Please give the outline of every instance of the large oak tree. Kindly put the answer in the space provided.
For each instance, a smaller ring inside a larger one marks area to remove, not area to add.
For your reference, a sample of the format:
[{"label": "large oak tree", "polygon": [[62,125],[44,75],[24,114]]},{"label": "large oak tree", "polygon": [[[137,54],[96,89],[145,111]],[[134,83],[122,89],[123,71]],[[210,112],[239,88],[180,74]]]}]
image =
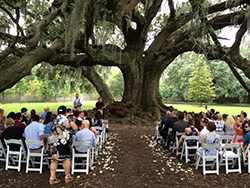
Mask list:
[{"label": "large oak tree", "polygon": [[[1,15],[5,15],[8,21],[16,26],[17,34],[12,35],[1,29],[0,34],[1,41],[7,46],[0,54],[0,91],[10,88],[22,78],[30,73],[33,66],[42,62],[46,62],[55,65],[61,64],[75,68],[81,68],[83,74],[93,83],[100,95],[110,102],[113,98],[108,87],[93,67],[97,65],[119,67],[124,77],[124,93],[122,98],[123,102],[150,112],[158,116],[162,110],[166,109],[159,91],[159,80],[164,70],[176,57],[185,52],[190,51],[203,54],[210,60],[217,59],[225,61],[246,90],[250,93],[250,88],[239,75],[236,69],[241,69],[249,79],[250,77],[250,61],[244,59],[240,53],[240,45],[243,37],[247,31],[250,24],[250,0],[188,0],[181,3],[176,0],[122,0],[118,1],[112,0],[54,0],[51,4],[46,2],[49,6],[40,7],[45,1],[3,0],[0,4]],[[99,27],[100,23],[111,23],[114,33],[120,30],[124,39],[123,47],[112,42],[98,43],[96,29],[106,27]],[[220,42],[219,31],[227,26],[238,27],[234,44],[230,47],[222,46]],[[154,32],[157,15],[160,11],[166,13],[153,40],[149,44],[148,37]],[[25,24],[21,25],[19,20],[25,16]],[[167,7],[161,9],[163,3],[166,3]]]}]

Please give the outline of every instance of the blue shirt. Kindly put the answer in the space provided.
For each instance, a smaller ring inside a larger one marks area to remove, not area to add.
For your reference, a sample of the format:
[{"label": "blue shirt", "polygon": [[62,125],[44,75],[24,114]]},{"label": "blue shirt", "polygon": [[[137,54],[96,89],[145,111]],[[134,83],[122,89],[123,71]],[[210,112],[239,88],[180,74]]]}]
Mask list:
[{"label": "blue shirt", "polygon": [[50,134],[50,130],[51,122],[50,122],[46,124],[44,129],[44,133],[45,135],[48,134],[46,135]]},{"label": "blue shirt", "polygon": [[41,115],[41,119],[44,120],[47,113],[47,111],[46,111]]},{"label": "blue shirt", "polygon": [[[43,135],[44,135],[44,125],[40,123],[33,121],[35,122],[33,122],[26,127],[24,133],[25,133],[25,137],[27,141],[41,141],[40,136]],[[39,145],[29,145],[28,147],[31,149],[36,149],[40,147]]]},{"label": "blue shirt", "polygon": [[[95,147],[96,146],[96,142],[94,133],[87,128],[86,128],[82,129],[83,130],[77,132],[73,139],[73,142],[79,141],[86,142],[90,142],[91,146],[91,147]],[[83,146],[77,146],[75,147],[78,152],[86,153],[87,151],[87,147]]]},{"label": "blue shirt", "polygon": [[246,133],[243,140],[243,143],[248,145],[250,141],[250,131]]}]

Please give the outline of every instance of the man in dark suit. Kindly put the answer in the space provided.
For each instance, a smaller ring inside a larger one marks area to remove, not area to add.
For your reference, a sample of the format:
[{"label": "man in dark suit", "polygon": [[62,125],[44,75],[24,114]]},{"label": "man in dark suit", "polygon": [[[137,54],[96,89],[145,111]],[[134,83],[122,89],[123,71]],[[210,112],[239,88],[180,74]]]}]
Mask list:
[{"label": "man in dark suit", "polygon": [[[9,118],[6,120],[5,129],[2,133],[2,138],[7,139],[22,139],[24,141],[22,126],[21,128],[20,126],[14,127],[14,123],[15,123],[13,119],[11,118]],[[18,151],[20,148],[20,146],[15,144],[11,144],[13,145],[10,145],[10,150]]]},{"label": "man in dark suit", "polygon": [[185,128],[189,127],[189,126],[188,122],[187,122],[183,120],[184,118],[184,114],[183,112],[179,112],[179,117],[178,115],[179,121],[175,122],[173,126],[172,132],[169,140],[169,145],[170,143],[170,142],[175,140],[176,132],[185,132]]},{"label": "man in dark suit", "polygon": [[173,111],[170,118],[167,120],[165,125],[161,133],[161,135],[163,138],[164,142],[166,142],[169,132],[168,134],[169,131],[169,128],[173,128],[173,124],[177,121],[178,121],[177,115],[177,111]]}]

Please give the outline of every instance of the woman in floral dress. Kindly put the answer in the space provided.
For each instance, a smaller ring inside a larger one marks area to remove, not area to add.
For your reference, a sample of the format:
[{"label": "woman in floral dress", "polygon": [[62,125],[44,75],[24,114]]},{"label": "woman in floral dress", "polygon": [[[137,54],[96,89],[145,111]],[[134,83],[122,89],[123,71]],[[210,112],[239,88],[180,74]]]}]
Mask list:
[{"label": "woman in floral dress", "polygon": [[65,171],[66,176],[65,177],[65,182],[67,183],[73,180],[70,174],[70,164],[72,136],[74,130],[77,130],[77,126],[73,120],[70,120],[66,118],[67,108],[64,106],[60,106],[57,111],[58,112],[58,116],[52,121],[50,130],[50,134],[48,138],[49,153],[52,160],[50,167],[50,170],[51,176],[49,180],[50,185],[60,183],[60,182],[61,181],[56,178],[56,170],[58,166],[58,161],[63,161],[63,167]]}]

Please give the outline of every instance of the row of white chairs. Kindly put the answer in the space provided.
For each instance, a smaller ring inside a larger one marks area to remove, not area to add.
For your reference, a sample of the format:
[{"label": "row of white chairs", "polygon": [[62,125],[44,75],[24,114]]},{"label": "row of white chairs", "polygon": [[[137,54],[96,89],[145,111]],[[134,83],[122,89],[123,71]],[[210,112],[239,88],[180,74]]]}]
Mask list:
[{"label": "row of white chairs", "polygon": [[[30,171],[37,171],[42,173],[43,165],[48,165],[49,168],[49,163],[48,158],[44,157],[45,151],[45,146],[43,141],[25,141],[27,148],[27,152],[22,140],[14,139],[10,139],[8,140],[4,139],[5,144],[7,148],[5,149],[3,145],[2,141],[0,141],[0,161],[6,161],[5,166],[5,170],[11,169],[15,169],[19,171],[21,170],[21,163],[26,163],[26,174]],[[73,174],[76,172],[82,172],[87,174],[89,173],[89,169],[93,164],[98,154],[99,149],[104,145],[107,135],[106,131],[105,131],[108,126],[108,120],[104,120],[104,127],[95,127],[97,131],[97,136],[99,144],[100,143],[99,147],[91,148],[90,142],[75,142],[72,144],[72,148],[71,173]],[[78,153],[75,149],[76,146],[83,146],[87,147],[87,153]],[[36,145],[40,146],[41,150],[36,152],[29,149],[28,145]],[[20,146],[20,149],[17,151],[10,150],[10,145],[15,144]],[[76,162],[75,158],[81,158],[84,159],[80,162]],[[58,168],[56,172],[64,172],[63,168]],[[39,168],[35,168],[35,165],[39,165]],[[34,160],[37,158],[41,159],[38,161]],[[80,170],[75,167],[80,166]],[[63,163],[59,163],[60,167]],[[84,165],[87,168],[82,168]]]},{"label": "row of white chairs", "polygon": [[[180,160],[185,156],[185,161],[187,164],[190,160],[189,157],[195,157],[195,159],[198,154],[198,161],[196,165],[197,170],[199,166],[203,166],[203,175],[213,173],[219,174],[219,166],[225,165],[226,170],[226,174],[233,172],[237,172],[241,173],[241,145],[237,141],[243,139],[243,136],[233,135],[221,135],[221,144],[204,144],[200,153],[198,151],[199,147],[199,143],[200,137],[198,136],[189,136],[185,137],[183,144],[182,150],[175,150],[176,156],[180,155]],[[170,149],[174,152],[173,148],[178,144],[180,137],[185,134],[182,132],[176,132],[175,141],[170,144]],[[244,160],[244,165],[248,165],[248,173],[250,173],[249,146],[246,150],[246,156]],[[158,131],[160,122],[159,120],[156,125],[155,134],[155,139],[162,139]],[[216,150],[216,155],[207,155],[206,151],[213,148]],[[196,146],[188,146],[188,140],[196,140]],[[216,164],[216,170],[205,170],[207,166],[211,166],[213,169]],[[235,169],[236,161],[238,161],[238,168]],[[212,161],[212,164],[207,164],[206,161]],[[228,169],[231,164],[233,169]],[[202,164],[199,163],[202,158]],[[194,153],[190,153],[191,150]],[[168,131],[171,132],[171,129]]]}]

